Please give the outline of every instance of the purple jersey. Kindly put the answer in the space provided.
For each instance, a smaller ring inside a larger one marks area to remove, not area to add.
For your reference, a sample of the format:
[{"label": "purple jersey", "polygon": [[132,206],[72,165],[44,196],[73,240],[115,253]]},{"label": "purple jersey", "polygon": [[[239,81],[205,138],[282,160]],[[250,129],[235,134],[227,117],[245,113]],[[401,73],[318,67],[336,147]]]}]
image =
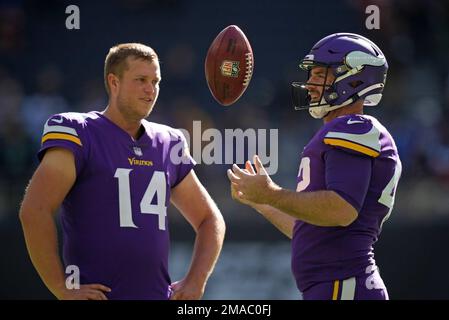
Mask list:
[{"label": "purple jersey", "polygon": [[169,295],[169,286],[171,282],[168,272],[169,239],[168,224],[166,213],[170,197],[170,189],[176,186],[190,171],[195,164],[189,154],[185,139],[180,131],[170,127],[142,120],[145,131],[139,139],[135,140],[123,130],[99,112],[89,113],[65,113],[52,116],[45,125],[39,157],[41,160],[46,150],[52,147],[62,147],[70,150],[74,153],[77,177],[75,183],[63,202],[61,209],[61,219],[63,234],[63,257],[65,265],[75,265],[79,268],[81,284],[98,283],[108,286],[113,290],[107,294],[109,299],[167,299]]},{"label": "purple jersey", "polygon": [[315,284],[342,279],[364,274],[369,266],[374,266],[373,244],[377,241],[383,222],[388,218],[393,207],[396,187],[401,173],[401,164],[394,140],[385,128],[374,117],[365,115],[347,115],[336,118],[324,125],[304,148],[297,180],[297,191],[334,190],[358,211],[358,218],[347,227],[320,227],[297,220],[294,227],[292,245],[292,268],[299,290],[304,291]]}]

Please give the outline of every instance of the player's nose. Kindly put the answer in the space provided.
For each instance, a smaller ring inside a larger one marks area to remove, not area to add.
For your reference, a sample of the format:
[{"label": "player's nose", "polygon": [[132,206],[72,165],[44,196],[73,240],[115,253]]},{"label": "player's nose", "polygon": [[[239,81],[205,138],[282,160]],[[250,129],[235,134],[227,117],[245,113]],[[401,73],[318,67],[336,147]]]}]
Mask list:
[{"label": "player's nose", "polygon": [[150,83],[148,84],[144,87],[144,90],[147,95],[148,94],[154,95],[156,91],[155,85],[151,83]]},{"label": "player's nose", "polygon": [[307,81],[307,83],[310,83],[315,84],[319,83],[319,77],[315,75],[311,72],[310,71]]},{"label": "player's nose", "polygon": [[312,91],[316,90],[316,86],[314,84],[310,84],[314,82],[311,81],[311,78],[309,78],[305,86],[306,88],[309,92]]}]

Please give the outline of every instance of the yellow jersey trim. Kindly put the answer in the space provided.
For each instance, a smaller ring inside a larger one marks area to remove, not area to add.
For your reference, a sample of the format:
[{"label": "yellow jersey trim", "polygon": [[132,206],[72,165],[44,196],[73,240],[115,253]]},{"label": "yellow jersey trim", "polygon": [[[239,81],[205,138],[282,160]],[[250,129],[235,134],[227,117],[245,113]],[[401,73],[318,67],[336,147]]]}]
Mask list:
[{"label": "yellow jersey trim", "polygon": [[334,283],[333,291],[332,300],[338,300],[339,284],[339,280],[335,280]]},{"label": "yellow jersey trim", "polygon": [[333,138],[324,138],[324,143],[329,145],[345,147],[346,148],[357,151],[364,154],[368,155],[372,157],[377,157],[381,154],[380,153],[372,149],[362,145],[352,142],[344,140]]},{"label": "yellow jersey trim", "polygon": [[80,146],[82,146],[81,140],[77,137],[72,136],[72,135],[61,133],[48,133],[43,136],[42,139],[41,143],[43,144],[46,141],[51,139],[62,140],[67,140],[75,143],[79,145]]}]

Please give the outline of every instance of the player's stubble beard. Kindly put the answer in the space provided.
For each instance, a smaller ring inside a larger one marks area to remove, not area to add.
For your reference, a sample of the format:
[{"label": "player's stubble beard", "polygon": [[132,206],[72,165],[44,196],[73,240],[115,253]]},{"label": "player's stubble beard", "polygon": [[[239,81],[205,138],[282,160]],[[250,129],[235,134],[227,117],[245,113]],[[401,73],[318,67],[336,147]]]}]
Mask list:
[{"label": "player's stubble beard", "polygon": [[148,117],[152,111],[156,102],[157,97],[153,100],[149,106],[148,110],[143,111],[141,104],[143,103],[139,101],[134,102],[129,99],[125,99],[119,94],[117,98],[117,108],[124,118],[133,121],[140,121]]}]

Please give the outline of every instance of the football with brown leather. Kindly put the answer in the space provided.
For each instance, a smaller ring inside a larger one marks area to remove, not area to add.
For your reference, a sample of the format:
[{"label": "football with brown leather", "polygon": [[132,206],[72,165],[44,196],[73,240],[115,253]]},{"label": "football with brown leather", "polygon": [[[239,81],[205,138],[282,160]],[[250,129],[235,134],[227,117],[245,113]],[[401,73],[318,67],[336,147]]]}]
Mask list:
[{"label": "football with brown leather", "polygon": [[205,74],[208,86],[214,98],[223,106],[229,106],[236,102],[243,94],[248,86],[252,76],[254,68],[254,60],[252,48],[246,36],[238,26],[234,25],[230,25],[219,33],[212,43],[207,53],[205,64]]}]

